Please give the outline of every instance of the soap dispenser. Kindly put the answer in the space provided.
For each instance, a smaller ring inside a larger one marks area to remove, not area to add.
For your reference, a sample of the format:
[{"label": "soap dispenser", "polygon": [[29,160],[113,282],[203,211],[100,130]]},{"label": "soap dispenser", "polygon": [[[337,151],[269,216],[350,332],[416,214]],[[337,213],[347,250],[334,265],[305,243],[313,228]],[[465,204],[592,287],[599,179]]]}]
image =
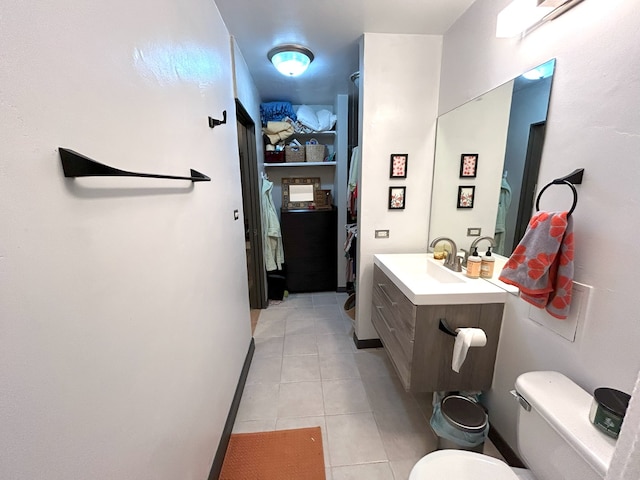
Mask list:
[{"label": "soap dispenser", "polygon": [[495,263],[495,259],[491,253],[491,247],[489,247],[486,253],[481,259],[481,263],[480,276],[483,278],[492,278],[494,270]]},{"label": "soap dispenser", "polygon": [[470,278],[479,278],[481,271],[481,263],[482,261],[477,251],[477,247],[475,247],[473,253],[468,257],[467,262],[467,270],[466,275]]}]

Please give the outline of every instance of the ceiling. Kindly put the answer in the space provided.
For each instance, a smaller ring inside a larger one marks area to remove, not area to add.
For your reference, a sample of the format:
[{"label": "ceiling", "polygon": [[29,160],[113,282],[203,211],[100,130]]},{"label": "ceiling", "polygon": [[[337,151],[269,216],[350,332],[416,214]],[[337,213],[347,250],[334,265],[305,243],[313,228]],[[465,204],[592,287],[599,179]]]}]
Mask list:
[{"label": "ceiling", "polygon": [[[348,94],[350,87],[349,75],[358,70],[358,41],[363,33],[442,34],[460,17],[475,0],[360,0],[300,0],[296,1],[274,0],[215,0],[227,27],[235,39],[245,59],[263,101],[286,100],[296,104],[333,105],[337,94]],[[267,58],[267,52],[272,48],[283,43],[292,43],[306,46],[316,55],[308,70],[300,77],[288,78],[278,73]]]}]

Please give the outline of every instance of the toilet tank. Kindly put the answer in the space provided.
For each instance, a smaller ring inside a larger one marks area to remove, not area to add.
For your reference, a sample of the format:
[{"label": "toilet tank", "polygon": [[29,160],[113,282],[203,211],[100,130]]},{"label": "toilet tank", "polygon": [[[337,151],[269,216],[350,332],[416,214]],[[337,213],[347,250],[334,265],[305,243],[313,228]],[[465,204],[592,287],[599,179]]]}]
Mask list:
[{"label": "toilet tank", "polygon": [[615,447],[615,440],[601,432],[590,422],[589,418],[592,396],[561,373],[549,371],[523,373],[516,381],[516,390],[532,407],[529,412],[523,406],[518,406],[518,449],[523,460],[538,480],[602,480],[606,475]]}]

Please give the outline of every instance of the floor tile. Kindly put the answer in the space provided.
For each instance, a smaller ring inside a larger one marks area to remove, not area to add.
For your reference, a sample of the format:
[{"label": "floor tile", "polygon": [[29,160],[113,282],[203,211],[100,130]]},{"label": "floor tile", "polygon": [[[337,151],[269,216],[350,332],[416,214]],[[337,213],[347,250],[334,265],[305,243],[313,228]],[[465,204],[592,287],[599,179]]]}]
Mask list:
[{"label": "floor tile", "polygon": [[333,355],[329,355],[319,356],[321,376],[323,380],[332,380],[354,378],[359,378],[360,376],[353,354],[337,354]]},{"label": "floor tile", "polygon": [[277,383],[261,384],[245,385],[242,397],[235,422],[254,420],[260,420],[276,418],[278,415],[278,406],[280,385]]},{"label": "floor tile", "polygon": [[380,463],[371,463],[338,467],[333,467],[332,470],[333,480],[395,480],[392,471],[388,462],[382,462]]},{"label": "floor tile", "polygon": [[417,404],[414,398],[410,394],[405,391],[397,377],[363,377],[362,380],[371,406],[374,412],[398,409],[404,409],[417,408]]},{"label": "floor tile", "polygon": [[285,334],[290,335],[315,334],[315,322],[312,318],[304,317],[289,317],[286,322],[286,327]]},{"label": "floor tile", "polygon": [[323,450],[325,467],[330,467],[330,460],[328,446],[328,441],[326,424],[324,416],[317,416],[313,417],[290,417],[277,419],[275,430],[279,430],[305,428],[319,426],[322,432]]},{"label": "floor tile", "polygon": [[275,356],[273,357],[259,357],[252,360],[246,382],[246,384],[265,383],[280,383],[282,363],[283,356]]},{"label": "floor tile", "polygon": [[356,352],[355,359],[360,373],[362,377],[397,376],[396,372],[384,349],[380,348],[378,349],[361,349]]},{"label": "floor tile", "polygon": [[284,336],[285,332],[285,328],[286,322],[284,317],[275,319],[267,319],[263,318],[266,314],[261,314],[260,318],[257,324],[254,334],[254,338],[280,337]]},{"label": "floor tile", "polygon": [[233,428],[232,433],[244,433],[263,432],[272,431],[276,429],[276,417],[268,419],[253,420],[241,421],[235,421]]},{"label": "floor tile", "polygon": [[315,416],[324,415],[324,409],[321,382],[298,382],[296,383],[282,383],[280,386],[280,392],[277,404],[277,417],[294,417]]},{"label": "floor tile", "polygon": [[255,345],[255,349],[254,353],[253,358],[258,358],[272,356],[281,356],[283,352],[284,337],[280,336],[281,337],[259,337],[254,339]]},{"label": "floor tile", "polygon": [[312,303],[314,307],[320,306],[333,305],[337,305],[337,299],[335,293],[321,293],[317,294],[312,294]]},{"label": "floor tile", "polygon": [[283,357],[282,366],[282,372],[280,381],[283,383],[288,382],[292,382],[315,381],[320,380],[320,372],[318,359],[318,355],[300,355],[296,356],[287,356]]},{"label": "floor tile", "polygon": [[[395,480],[407,480],[413,467],[418,461],[422,457],[414,459],[408,460],[400,460],[390,461],[390,466],[393,472]],[[456,480],[455,478],[450,480]]]},{"label": "floor tile", "polygon": [[344,414],[370,412],[371,408],[368,401],[364,387],[360,379],[347,379],[343,380],[326,380],[322,382],[323,393],[325,412],[328,415]]},{"label": "floor tile", "polygon": [[348,353],[356,353],[356,348],[351,336],[344,334],[325,334],[321,335],[318,335],[316,339],[317,347],[317,351],[320,355],[324,355]]},{"label": "floor tile", "polygon": [[309,310],[308,314],[318,320],[336,320],[341,319],[341,312],[340,308],[336,305],[326,305],[322,306],[317,306]]},{"label": "floor tile", "polygon": [[284,308],[282,309],[291,308],[312,308],[313,304],[312,302],[312,298],[310,294],[291,294],[285,298],[281,304],[279,304],[279,308]]},{"label": "floor tile", "polygon": [[432,431],[427,421],[416,404],[413,408],[403,409],[392,409],[374,412],[374,416],[389,460],[402,460],[419,458],[429,453],[437,448],[437,437]]},{"label": "floor tile", "polygon": [[340,334],[345,335],[349,334],[352,329],[352,324],[346,321],[342,318],[334,318],[330,319],[315,319],[315,332],[317,335],[332,334]]},{"label": "floor tile", "polygon": [[332,467],[384,461],[388,460],[373,416],[370,412],[357,414],[326,416],[328,443]]},{"label": "floor tile", "polygon": [[292,335],[294,334],[284,337],[284,355],[318,355],[318,350],[315,334],[310,334]]}]

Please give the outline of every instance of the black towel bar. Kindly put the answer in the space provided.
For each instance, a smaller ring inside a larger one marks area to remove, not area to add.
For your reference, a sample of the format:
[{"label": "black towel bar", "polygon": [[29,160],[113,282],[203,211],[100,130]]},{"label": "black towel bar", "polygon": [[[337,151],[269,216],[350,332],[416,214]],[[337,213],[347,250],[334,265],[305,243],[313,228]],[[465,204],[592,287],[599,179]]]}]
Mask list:
[{"label": "black towel bar", "polygon": [[117,176],[138,177],[167,179],[188,180],[193,182],[208,181],[212,181],[209,177],[195,170],[191,169],[191,177],[139,173],[126,171],[105,165],[89,158],[70,149],[59,147],[59,151],[65,177],[69,178],[95,176]]}]

